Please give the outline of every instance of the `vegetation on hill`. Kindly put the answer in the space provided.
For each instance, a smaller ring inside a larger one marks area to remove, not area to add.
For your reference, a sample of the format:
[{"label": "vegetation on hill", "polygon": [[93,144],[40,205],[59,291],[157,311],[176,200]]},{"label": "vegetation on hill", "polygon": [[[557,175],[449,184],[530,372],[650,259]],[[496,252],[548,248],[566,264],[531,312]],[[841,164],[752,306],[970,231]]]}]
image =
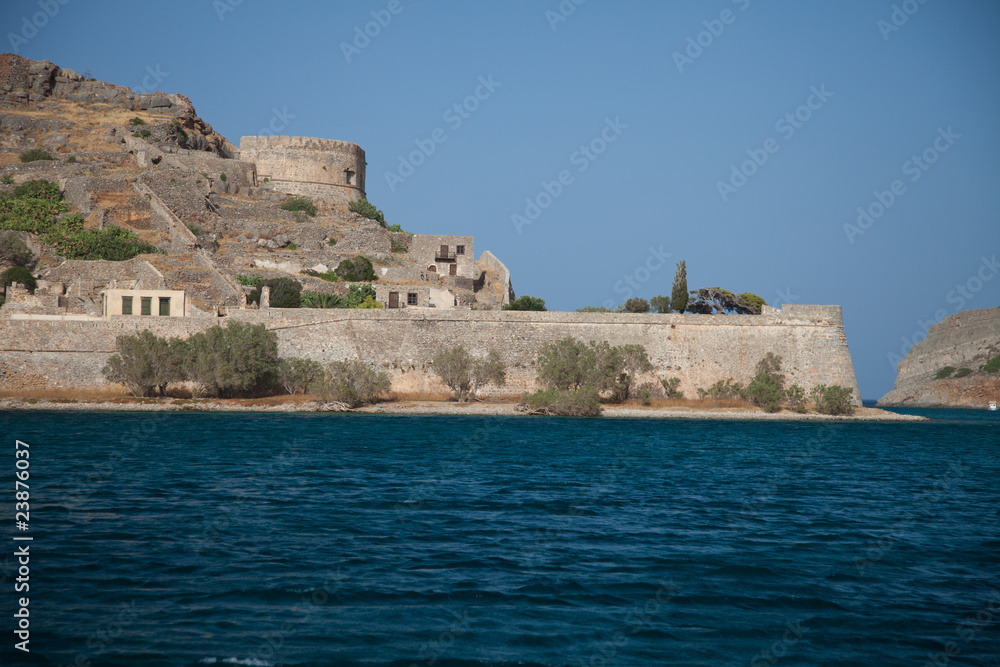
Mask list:
[{"label": "vegetation on hill", "polygon": [[[351,200],[348,207],[349,211],[356,213],[364,217],[378,222],[383,228],[387,227],[383,212],[378,209],[365,198]],[[402,228],[391,231],[402,231]]]},{"label": "vegetation on hill", "polygon": [[527,295],[523,295],[513,300],[508,304],[502,305],[502,310],[523,311],[546,311],[545,303],[543,299]]},{"label": "vegetation on hill", "polygon": [[323,400],[343,403],[352,408],[376,402],[380,396],[389,392],[391,388],[391,382],[387,372],[375,370],[360,360],[334,361],[327,366],[324,376],[313,389],[314,394]]},{"label": "vegetation on hill", "polygon": [[36,161],[47,160],[51,161],[56,159],[51,154],[44,150],[35,148],[36,149],[30,149],[21,153],[19,157],[22,163],[26,163]]},{"label": "vegetation on hill", "polygon": [[0,273],[0,286],[6,287],[14,283],[18,283],[24,286],[30,293],[34,293],[37,286],[36,280],[30,271],[26,268],[22,266],[14,266]]},{"label": "vegetation on hill", "polygon": [[20,233],[12,231],[0,231],[0,264],[6,264],[14,266],[26,266],[31,263],[34,258],[33,254],[25,242]]},{"label": "vegetation on hill", "polygon": [[281,209],[292,212],[301,212],[311,217],[315,217],[318,211],[317,208],[310,199],[303,197],[288,197],[280,206]]},{"label": "vegetation on hill", "polygon": [[348,259],[342,260],[334,271],[335,275],[347,282],[369,282],[377,279],[372,262],[367,258],[361,255],[357,255],[352,259]]},{"label": "vegetation on hill", "polygon": [[247,297],[248,303],[255,303],[259,305],[262,293],[262,287],[270,287],[269,306],[273,308],[300,308],[302,285],[296,280],[284,277],[261,280],[254,284],[254,289]]}]

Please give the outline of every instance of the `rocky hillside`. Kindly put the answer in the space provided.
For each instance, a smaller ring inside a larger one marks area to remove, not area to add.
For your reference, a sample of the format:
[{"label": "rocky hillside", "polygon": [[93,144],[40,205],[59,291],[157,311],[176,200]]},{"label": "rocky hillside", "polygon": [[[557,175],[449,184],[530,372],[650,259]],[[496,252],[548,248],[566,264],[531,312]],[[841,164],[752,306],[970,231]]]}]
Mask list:
[{"label": "rocky hillside", "polygon": [[990,400],[1000,400],[1000,369],[994,368],[1000,364],[1000,307],[990,309],[970,310],[951,315],[931,327],[926,339],[916,344],[899,364],[897,378],[893,389],[877,402],[879,407],[918,407],[985,408]]}]

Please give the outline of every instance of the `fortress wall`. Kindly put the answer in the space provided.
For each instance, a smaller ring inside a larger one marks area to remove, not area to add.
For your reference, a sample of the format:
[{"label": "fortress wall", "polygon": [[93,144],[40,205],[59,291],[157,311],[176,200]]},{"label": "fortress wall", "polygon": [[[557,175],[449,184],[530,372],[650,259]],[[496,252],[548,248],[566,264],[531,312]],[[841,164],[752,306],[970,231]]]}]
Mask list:
[{"label": "fortress wall", "polygon": [[148,325],[157,335],[182,336],[228,320],[260,322],[277,332],[282,356],[308,357],[321,362],[359,358],[390,372],[394,391],[445,391],[431,370],[431,360],[441,350],[460,344],[479,357],[492,347],[498,349],[508,366],[508,385],[485,393],[511,394],[535,389],[537,351],[543,344],[571,336],[584,340],[605,340],[614,345],[636,343],[645,345],[656,370],[641,382],[676,376],[682,379],[681,389],[689,397],[697,397],[696,389],[730,377],[745,383],[753,376],[757,361],[769,351],[781,355],[787,384],[797,383],[808,390],[818,384],[838,384],[851,388],[859,405],[860,397],[838,307],[786,306],[759,316],[721,315],[665,315],[497,311],[357,310],[231,310],[229,318],[113,318],[108,322],[35,322],[0,320],[0,381],[6,386],[44,377],[45,386],[92,386],[104,383],[99,370],[113,352],[114,336]]},{"label": "fortress wall", "polygon": [[[271,136],[241,137],[239,160],[256,164],[257,184],[262,184],[268,178],[268,185],[280,191],[338,204],[344,207],[352,200],[365,196],[365,154],[359,145],[347,142],[305,137]],[[349,184],[345,170],[353,172]]]}]

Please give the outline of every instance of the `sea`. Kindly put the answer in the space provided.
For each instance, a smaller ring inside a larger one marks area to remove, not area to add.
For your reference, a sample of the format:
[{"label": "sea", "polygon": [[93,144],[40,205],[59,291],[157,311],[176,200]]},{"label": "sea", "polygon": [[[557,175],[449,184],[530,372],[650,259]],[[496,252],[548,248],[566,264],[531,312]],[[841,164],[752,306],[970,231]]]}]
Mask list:
[{"label": "sea", "polygon": [[916,423],[302,414],[0,411],[4,546],[0,568],[1,664],[94,667],[241,665],[262,667],[715,666],[1000,665],[1000,412],[909,409],[934,421]]}]

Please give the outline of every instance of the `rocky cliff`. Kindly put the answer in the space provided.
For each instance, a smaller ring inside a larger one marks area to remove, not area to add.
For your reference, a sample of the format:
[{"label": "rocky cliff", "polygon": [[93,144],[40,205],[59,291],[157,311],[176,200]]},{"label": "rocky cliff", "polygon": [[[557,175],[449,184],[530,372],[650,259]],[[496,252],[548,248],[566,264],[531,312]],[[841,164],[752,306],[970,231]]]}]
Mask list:
[{"label": "rocky cliff", "polygon": [[899,364],[897,378],[893,389],[876,403],[881,407],[922,407],[985,408],[990,400],[1000,400],[1000,372],[990,372],[985,366],[1000,353],[1000,307],[996,308],[964,311],[950,316],[932,326],[926,339],[916,344]]}]

